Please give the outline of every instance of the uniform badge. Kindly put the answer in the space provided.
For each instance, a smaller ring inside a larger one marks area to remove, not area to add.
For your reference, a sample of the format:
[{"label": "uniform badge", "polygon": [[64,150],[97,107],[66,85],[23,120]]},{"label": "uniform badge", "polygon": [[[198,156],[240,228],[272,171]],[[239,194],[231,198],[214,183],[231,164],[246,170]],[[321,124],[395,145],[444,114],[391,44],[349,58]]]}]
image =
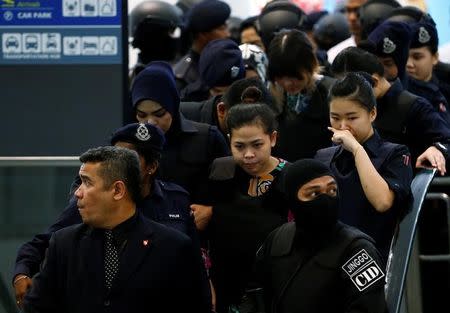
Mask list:
[{"label": "uniform badge", "polygon": [[439,108],[440,112],[446,112],[447,110],[445,105],[443,105],[445,104],[441,102],[439,105]]},{"label": "uniform badge", "polygon": [[403,163],[404,165],[408,166],[410,163],[410,155],[404,155],[406,154],[402,155]]},{"label": "uniform badge", "polygon": [[383,40],[383,52],[387,54],[390,54],[395,51],[396,47],[395,43],[387,37],[386,36]]},{"label": "uniform badge", "polygon": [[233,68],[232,66],[230,70],[231,72],[231,78],[236,78],[238,76],[239,72],[239,67],[235,66],[233,66]]},{"label": "uniform badge", "polygon": [[342,267],[344,271],[349,277],[358,290],[361,292],[365,290],[371,286],[376,282],[385,276],[385,275],[380,267],[366,251],[365,249],[362,249],[348,260]]},{"label": "uniform badge", "polygon": [[418,41],[423,44],[424,44],[430,41],[431,37],[426,29],[423,26],[419,28]]},{"label": "uniform badge", "polygon": [[137,127],[136,135],[135,133],[136,138],[142,141],[146,141],[150,139],[151,137],[151,136],[145,124],[141,123],[140,122],[138,129]]}]

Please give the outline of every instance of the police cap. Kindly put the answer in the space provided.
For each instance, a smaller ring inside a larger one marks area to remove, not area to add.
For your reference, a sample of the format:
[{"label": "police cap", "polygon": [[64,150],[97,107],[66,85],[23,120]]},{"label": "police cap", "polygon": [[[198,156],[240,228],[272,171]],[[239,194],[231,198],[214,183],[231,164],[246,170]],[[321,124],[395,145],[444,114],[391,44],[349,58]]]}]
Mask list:
[{"label": "police cap", "polygon": [[111,145],[115,145],[118,141],[129,143],[138,146],[151,149],[160,152],[162,151],[165,141],[164,134],[160,128],[151,124],[147,123],[133,123],[124,126],[118,129],[112,134],[111,140]]},{"label": "police cap", "polygon": [[412,40],[409,48],[419,48],[425,46],[430,47],[432,52],[435,53],[438,47],[438,34],[435,26],[429,23],[421,22],[412,25]]},{"label": "police cap", "polygon": [[217,0],[205,0],[195,5],[194,5],[188,13],[187,20],[187,29],[193,33],[207,32],[212,30],[220,26],[225,24],[231,13],[231,9],[227,3]]},{"label": "police cap", "polygon": [[208,43],[202,51],[199,62],[199,69],[200,75],[205,84],[211,88],[221,86],[229,86],[235,81],[244,77],[245,75],[245,67],[244,65],[241,51],[236,43],[230,39],[217,39]]}]

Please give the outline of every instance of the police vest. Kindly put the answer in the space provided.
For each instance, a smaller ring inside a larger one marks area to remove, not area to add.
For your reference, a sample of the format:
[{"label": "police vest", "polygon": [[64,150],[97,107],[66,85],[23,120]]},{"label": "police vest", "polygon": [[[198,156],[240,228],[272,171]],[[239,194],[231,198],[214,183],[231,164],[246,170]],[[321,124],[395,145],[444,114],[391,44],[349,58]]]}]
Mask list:
[{"label": "police vest", "polygon": [[[374,242],[370,237],[355,228],[339,223],[337,230],[330,239],[330,243],[313,256],[307,256],[296,249],[294,241],[296,232],[295,222],[290,222],[275,230],[268,255],[275,262],[270,262],[270,268],[273,297],[270,312],[299,312],[318,311],[317,308],[305,308],[304,302],[319,303],[324,307],[330,307],[326,312],[343,312],[343,308],[335,307],[340,303],[346,302],[338,297],[340,285],[337,278],[341,273],[341,268],[348,254],[347,247],[359,240]],[[308,277],[307,282],[300,277],[300,272]],[[329,293],[330,286],[337,291],[333,295]],[[310,293],[306,292],[310,289],[315,291]],[[306,290],[304,294],[301,290]],[[300,301],[300,297],[305,300]]]},{"label": "police vest", "polygon": [[374,122],[374,125],[379,132],[382,138],[388,141],[397,142],[406,142],[405,136],[407,131],[407,119],[412,105],[419,97],[405,90],[404,89],[400,94],[396,105],[383,106],[382,108],[378,108],[377,116]]}]

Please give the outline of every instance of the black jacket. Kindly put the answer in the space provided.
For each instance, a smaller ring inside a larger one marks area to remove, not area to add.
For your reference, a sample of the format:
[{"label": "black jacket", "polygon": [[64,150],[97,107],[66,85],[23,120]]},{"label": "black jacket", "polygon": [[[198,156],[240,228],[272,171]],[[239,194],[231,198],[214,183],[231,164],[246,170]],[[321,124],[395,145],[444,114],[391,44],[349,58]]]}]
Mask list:
[{"label": "black jacket", "polygon": [[25,312],[64,312],[68,313],[91,312],[138,312],[145,308],[153,312],[209,312],[210,308],[202,301],[201,280],[203,265],[196,255],[198,251],[193,248],[191,240],[183,234],[138,215],[137,224],[132,230],[120,258],[120,267],[111,289],[108,293],[104,286],[103,245],[104,232],[98,229],[94,229],[84,224],[75,225],[56,232],[51,239],[46,261],[42,270],[34,279],[32,288],[25,297],[24,304]]}]

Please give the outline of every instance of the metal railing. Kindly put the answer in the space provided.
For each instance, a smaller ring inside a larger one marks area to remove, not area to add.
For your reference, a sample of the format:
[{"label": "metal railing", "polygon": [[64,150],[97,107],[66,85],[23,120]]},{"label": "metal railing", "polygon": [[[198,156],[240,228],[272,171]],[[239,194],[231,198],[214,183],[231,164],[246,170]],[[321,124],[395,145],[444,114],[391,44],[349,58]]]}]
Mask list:
[{"label": "metal railing", "polygon": [[15,157],[0,157],[0,167],[49,167],[47,166],[55,167],[63,167],[76,166],[80,165],[79,157],[75,156],[41,156],[37,157],[21,156]]}]

